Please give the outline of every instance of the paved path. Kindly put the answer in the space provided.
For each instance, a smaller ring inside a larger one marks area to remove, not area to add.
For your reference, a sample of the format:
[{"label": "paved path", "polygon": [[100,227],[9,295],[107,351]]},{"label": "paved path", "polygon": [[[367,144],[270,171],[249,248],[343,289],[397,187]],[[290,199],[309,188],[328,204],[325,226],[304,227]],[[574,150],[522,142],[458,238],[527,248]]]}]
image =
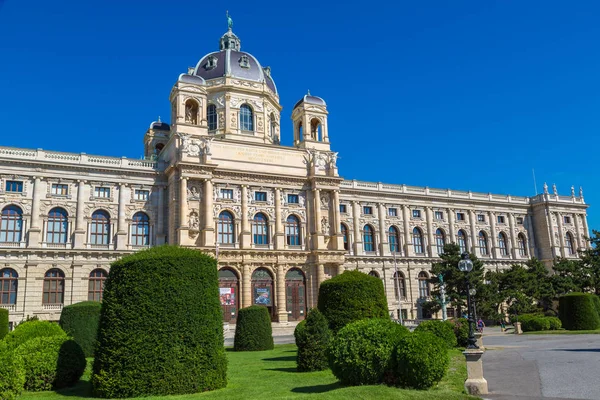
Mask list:
[{"label": "paved path", "polygon": [[546,400],[557,399],[583,399],[596,400],[600,399],[600,335],[522,335],[504,334],[495,329],[491,329],[484,335],[483,342],[487,352],[483,355],[484,375],[488,382],[490,395],[483,397],[491,399],[520,399],[527,400],[542,399]]}]

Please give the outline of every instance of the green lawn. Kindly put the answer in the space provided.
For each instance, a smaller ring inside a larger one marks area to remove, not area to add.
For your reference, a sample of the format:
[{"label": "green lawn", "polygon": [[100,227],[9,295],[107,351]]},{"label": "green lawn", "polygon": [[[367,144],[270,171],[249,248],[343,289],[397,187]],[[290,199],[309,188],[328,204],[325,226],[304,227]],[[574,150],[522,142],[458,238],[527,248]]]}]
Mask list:
[{"label": "green lawn", "polygon": [[[255,352],[237,352],[228,351],[229,366],[228,371],[229,382],[226,388],[211,392],[189,395],[169,396],[164,398],[175,399],[228,399],[256,399],[267,400],[309,397],[320,399],[424,399],[432,400],[476,399],[464,393],[463,384],[466,377],[466,367],[464,357],[459,350],[451,350],[451,362],[449,372],[439,386],[429,391],[403,390],[383,385],[372,386],[346,387],[340,385],[330,371],[307,373],[296,373],[296,345],[278,345],[273,351]],[[91,386],[89,382],[89,366],[81,381],[74,387],[56,392],[25,392],[18,400],[36,399],[69,400],[91,398]]]},{"label": "green lawn", "polygon": [[592,330],[566,330],[562,329],[560,330],[536,331],[524,332],[524,334],[542,335],[543,334],[559,334],[557,335],[564,334],[600,334],[600,329]]}]

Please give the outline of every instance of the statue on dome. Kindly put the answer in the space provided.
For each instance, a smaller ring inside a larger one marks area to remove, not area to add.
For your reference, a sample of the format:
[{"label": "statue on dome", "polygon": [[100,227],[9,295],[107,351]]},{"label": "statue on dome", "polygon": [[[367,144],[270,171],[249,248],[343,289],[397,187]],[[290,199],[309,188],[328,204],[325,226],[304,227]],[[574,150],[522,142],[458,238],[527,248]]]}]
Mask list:
[{"label": "statue on dome", "polygon": [[230,30],[231,31],[233,26],[233,22],[231,17],[229,15],[228,11],[226,11],[226,14],[228,26],[228,30]]}]

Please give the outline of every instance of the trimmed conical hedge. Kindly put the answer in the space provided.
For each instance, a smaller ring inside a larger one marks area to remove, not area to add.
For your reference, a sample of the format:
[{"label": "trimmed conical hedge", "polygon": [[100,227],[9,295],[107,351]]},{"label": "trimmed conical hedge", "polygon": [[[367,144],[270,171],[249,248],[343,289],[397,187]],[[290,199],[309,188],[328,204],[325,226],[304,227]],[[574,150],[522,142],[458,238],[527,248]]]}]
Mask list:
[{"label": "trimmed conical hedge", "polygon": [[559,298],[559,317],[562,323],[563,328],[570,330],[594,330],[600,328],[600,317],[596,308],[594,300],[594,295],[587,293],[570,293]]},{"label": "trimmed conical hedge", "polygon": [[236,325],[234,340],[234,351],[255,351],[270,350],[274,348],[274,343],[272,335],[272,329],[270,316],[267,308],[263,306],[254,305],[239,310]]},{"label": "trimmed conical hedge", "polygon": [[216,260],[209,256],[193,250],[170,246],[161,246],[133,254],[113,263],[105,285],[92,378],[94,392],[97,396],[111,398],[153,396],[202,392],[224,387],[226,383],[227,362],[223,344],[223,332]]}]

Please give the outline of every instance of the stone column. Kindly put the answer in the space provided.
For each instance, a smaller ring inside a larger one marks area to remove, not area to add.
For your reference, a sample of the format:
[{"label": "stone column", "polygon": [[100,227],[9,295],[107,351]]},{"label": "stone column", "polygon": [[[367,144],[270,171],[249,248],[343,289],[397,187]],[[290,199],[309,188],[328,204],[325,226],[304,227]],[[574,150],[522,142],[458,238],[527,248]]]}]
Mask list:
[{"label": "stone column", "polygon": [[578,249],[583,248],[584,248],[583,243],[583,239],[581,233],[579,218],[579,214],[574,214],[573,217],[575,225],[576,231],[576,237]]},{"label": "stone column", "polygon": [[320,190],[316,188],[313,191],[313,206],[314,214],[313,225],[313,231],[311,232],[314,236],[313,237],[313,249],[318,248],[318,235],[320,234],[321,222],[321,217],[320,194]]},{"label": "stone column", "polygon": [[179,184],[179,226],[177,230],[178,232],[178,244],[183,245],[187,243],[189,239],[188,231],[189,229],[189,212],[187,196],[187,178],[180,175]]},{"label": "stone column", "polygon": [[[583,214],[581,214],[583,224],[584,236],[588,238],[590,237],[589,232],[587,221],[587,217],[585,213]],[[586,249],[590,248],[589,247],[589,243],[586,239],[584,247]]]},{"label": "stone column", "polygon": [[[550,245],[551,243],[552,249],[552,254],[553,258],[558,257],[557,251],[556,249],[557,245],[555,237],[555,229],[554,222],[552,217],[553,213],[546,206],[545,213],[546,211],[546,216],[549,227]],[[561,252],[562,254],[562,249]]]},{"label": "stone column", "polygon": [[324,264],[320,263],[316,265],[317,269],[317,295],[321,283],[325,280],[324,269]]},{"label": "stone column", "polygon": [[339,264],[337,267],[337,275],[341,275],[345,270],[344,264]]},{"label": "stone column", "polygon": [[84,214],[85,199],[84,195],[85,181],[79,179],[78,184],[77,195],[76,218],[76,224],[74,234],[74,248],[82,248],[86,241],[86,230]]},{"label": "stone column", "polygon": [[334,190],[333,192],[332,217],[333,215],[332,221],[333,227],[332,231],[334,236],[335,244],[334,249],[339,250],[344,250],[343,237],[341,233],[341,215],[340,211],[339,190]]},{"label": "stone column", "polygon": [[363,254],[362,238],[360,234],[360,229],[361,229],[359,220],[360,212],[360,206],[357,201],[353,201],[352,204],[353,214],[354,236],[354,255],[359,255]]},{"label": "stone column", "polygon": [[494,258],[498,258],[501,256],[500,255],[497,242],[496,219],[496,217],[495,213],[490,211],[488,214],[488,218],[490,219],[492,242],[492,249],[491,256]]},{"label": "stone column", "polygon": [[432,208],[430,207],[426,207],[425,212],[426,210],[427,228],[428,232],[427,233],[428,242],[429,256],[434,258],[435,254],[434,249],[435,245],[434,238],[433,226],[432,225],[433,217]]},{"label": "stone column", "polygon": [[215,232],[213,212],[213,185],[210,179],[205,179],[204,192],[205,196],[204,201],[204,218],[203,238],[204,246],[211,246],[211,247],[215,245]]},{"label": "stone column", "polygon": [[247,307],[252,305],[251,282],[251,277],[250,266],[247,264],[243,264],[242,285],[242,291],[243,289],[242,298],[242,307]]},{"label": "stone column", "polygon": [[248,209],[248,188],[246,185],[242,185],[241,194],[241,239],[241,248],[245,248],[247,249],[251,248],[251,233],[249,224]]},{"label": "stone column", "polygon": [[31,225],[29,230],[28,239],[28,247],[39,247],[41,239],[40,214],[40,200],[41,178],[37,176],[34,179],[33,197],[32,202],[31,221]]},{"label": "stone column", "polygon": [[285,248],[285,237],[283,223],[281,205],[281,191],[278,187],[275,190],[275,249],[281,250]]},{"label": "stone column", "polygon": [[277,301],[278,319],[280,323],[287,324],[288,322],[288,315],[286,307],[286,294],[285,279],[284,264],[277,264]]},{"label": "stone column", "polygon": [[562,213],[558,212],[559,213],[556,213],[558,228],[559,240],[561,257],[566,257],[565,246],[564,234],[563,225],[563,217]]},{"label": "stone column", "polygon": [[125,214],[126,206],[128,202],[126,196],[126,183],[119,183],[119,194],[118,215],[117,238],[117,250],[124,250],[127,248],[128,228],[126,221],[126,216]]},{"label": "stone column", "polygon": [[158,196],[157,214],[156,233],[156,244],[161,245],[166,243],[165,226],[165,204],[164,200],[165,194],[165,186],[157,186]]},{"label": "stone column", "polygon": [[517,259],[517,248],[516,244],[515,227],[514,214],[512,213],[508,213],[509,226],[510,230],[510,253],[508,254],[511,254],[513,259]]},{"label": "stone column", "polygon": [[409,209],[407,205],[402,205],[402,209],[404,228],[404,244],[405,248],[404,253],[405,256],[412,256],[413,254],[412,247],[411,236],[409,221]]},{"label": "stone column", "polygon": [[478,396],[481,395],[488,394],[488,385],[483,375],[483,366],[481,358],[484,352],[478,349],[470,350],[470,349],[463,352],[465,356],[467,365],[467,379],[464,385],[466,392],[472,395]]},{"label": "stone column", "polygon": [[526,216],[527,224],[527,242],[526,244],[529,248],[528,254],[530,258],[531,257],[537,256],[536,253],[535,248],[536,250],[535,243],[535,237],[532,220],[531,214],[527,214]]},{"label": "stone column", "polygon": [[476,230],[475,218],[475,214],[473,210],[469,210],[469,214],[471,231],[471,249],[472,253],[476,254],[476,250],[478,242],[477,239],[478,236]]},{"label": "stone column", "polygon": [[384,204],[380,203],[378,205],[379,233],[379,256],[390,255],[390,250],[388,244],[388,239],[386,234],[385,215],[385,208]]},{"label": "stone column", "polygon": [[450,237],[448,241],[448,243],[457,243],[456,233],[455,228],[455,217],[454,210],[449,208],[447,210],[449,225],[449,233]]}]

